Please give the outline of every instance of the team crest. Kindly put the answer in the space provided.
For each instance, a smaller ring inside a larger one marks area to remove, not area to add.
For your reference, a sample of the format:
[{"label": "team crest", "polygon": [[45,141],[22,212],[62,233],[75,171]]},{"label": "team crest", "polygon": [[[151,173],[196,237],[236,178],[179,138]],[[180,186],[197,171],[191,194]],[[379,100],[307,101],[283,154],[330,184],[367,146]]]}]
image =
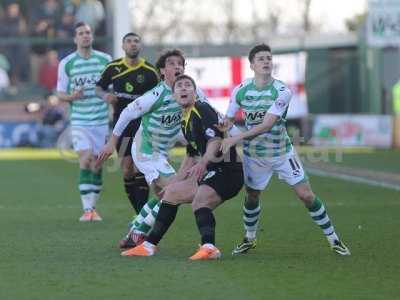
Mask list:
[{"label": "team crest", "polygon": [[285,101],[281,99],[280,99],[276,101],[276,105],[280,108],[284,108],[286,105]]},{"label": "team crest", "polygon": [[216,134],[214,130],[210,128],[207,128],[205,132],[207,136],[212,138],[215,137]]},{"label": "team crest", "polygon": [[144,84],[145,78],[143,74],[139,74],[138,76],[137,74],[136,80],[137,82],[142,84],[143,82]]},{"label": "team crest", "polygon": [[126,92],[130,92],[129,93],[133,91],[134,87],[128,82],[126,82],[125,87]]}]

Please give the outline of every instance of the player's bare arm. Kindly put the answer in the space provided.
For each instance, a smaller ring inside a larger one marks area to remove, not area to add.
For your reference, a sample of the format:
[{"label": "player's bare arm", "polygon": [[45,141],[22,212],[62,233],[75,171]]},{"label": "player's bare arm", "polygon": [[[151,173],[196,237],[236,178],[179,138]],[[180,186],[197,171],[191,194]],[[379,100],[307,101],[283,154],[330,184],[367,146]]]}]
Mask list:
[{"label": "player's bare arm", "polygon": [[221,139],[217,138],[213,139],[208,142],[206,151],[202,158],[191,168],[190,168],[188,172],[189,176],[193,176],[199,180],[201,179],[205,172],[208,164],[211,162],[216,162],[218,159],[217,154],[220,150],[219,151],[221,144]]},{"label": "player's bare arm", "polygon": [[239,142],[244,139],[254,137],[262,133],[269,131],[273,126],[279,118],[280,117],[270,113],[267,113],[264,118],[262,123],[259,124],[247,131],[245,131],[233,137],[226,138],[222,141],[220,149],[223,153],[227,153],[231,147]]},{"label": "player's bare arm", "polygon": [[116,103],[118,99],[117,96],[112,93],[109,92],[102,89],[102,87],[98,86],[96,86],[95,91],[96,95],[102,99],[106,102],[110,104]]},{"label": "player's bare arm", "polygon": [[63,92],[58,92],[57,95],[60,100],[66,102],[72,102],[80,99],[83,98],[84,94],[83,89],[77,89],[72,92],[72,94],[70,94]]},{"label": "player's bare arm", "polygon": [[224,132],[228,132],[232,127],[234,123],[234,118],[225,117],[222,121],[221,123],[215,125],[215,126],[219,131]]}]

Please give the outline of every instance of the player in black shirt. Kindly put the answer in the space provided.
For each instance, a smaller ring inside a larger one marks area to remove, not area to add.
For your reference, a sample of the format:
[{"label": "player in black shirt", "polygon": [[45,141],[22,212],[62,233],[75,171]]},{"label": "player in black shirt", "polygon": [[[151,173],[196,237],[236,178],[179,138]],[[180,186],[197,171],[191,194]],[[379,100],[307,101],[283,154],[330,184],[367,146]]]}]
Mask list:
[{"label": "player in black shirt", "polygon": [[223,156],[219,149],[224,134],[216,127],[219,121],[217,112],[206,102],[196,101],[196,86],[194,80],[186,75],[181,75],[176,80],[173,87],[174,97],[183,109],[182,131],[188,143],[187,148],[187,154],[183,161],[180,169],[173,182],[166,186],[154,227],[150,234],[141,245],[123,252],[122,256],[152,256],[157,250],[157,245],[175,219],[179,204],[186,203],[191,203],[201,238],[201,248],[189,259],[194,260],[216,259],[220,257],[221,253],[215,246],[215,220],[212,210],[222,203],[238,194],[243,184],[243,177],[242,164],[234,146],[230,152]]},{"label": "player in black shirt", "polygon": [[[120,114],[127,105],[143,94],[157,85],[159,79],[156,69],[144,59],[139,56],[142,45],[140,36],[131,32],[124,36],[122,42],[122,47],[125,53],[125,57],[117,59],[107,65],[96,85],[96,94],[107,102],[113,105],[114,112],[113,119],[115,123],[118,119]],[[138,212],[147,201],[149,189],[144,177],[134,166],[131,156],[131,148],[133,139],[140,125],[140,118],[131,122],[126,128],[118,141],[117,148],[118,154],[121,159],[121,167],[123,171],[125,190],[134,209]],[[107,91],[112,84],[112,92]]]}]

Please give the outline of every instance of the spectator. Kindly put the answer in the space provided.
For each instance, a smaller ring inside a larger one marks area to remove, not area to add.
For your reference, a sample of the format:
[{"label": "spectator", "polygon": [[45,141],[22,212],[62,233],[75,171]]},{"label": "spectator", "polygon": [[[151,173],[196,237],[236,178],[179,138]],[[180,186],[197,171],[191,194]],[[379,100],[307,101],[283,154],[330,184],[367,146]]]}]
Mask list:
[{"label": "spectator", "polygon": [[7,73],[10,67],[9,63],[7,59],[4,55],[0,54],[0,95],[9,87],[10,83],[8,73]]},{"label": "spectator", "polygon": [[75,33],[74,25],[75,23],[75,17],[73,13],[66,9],[60,21],[57,25],[56,32],[56,36],[58,39],[65,40],[65,43],[62,43],[58,45],[57,49],[59,54],[59,58],[62,58],[73,52],[75,48],[70,42],[73,37]]},{"label": "spectator", "polygon": [[63,0],[64,12],[66,12],[70,14],[75,16],[75,15],[77,11],[79,6],[80,0]]},{"label": "spectator", "polygon": [[[27,29],[26,21],[25,20],[21,13],[19,4],[15,2],[12,2],[7,5],[5,10],[5,14],[0,20],[0,36],[8,38],[16,38],[25,36]],[[2,47],[2,51],[7,58],[10,63],[11,69],[10,67],[9,73],[12,85],[16,86],[21,79],[27,79],[28,74],[29,70],[26,66],[30,66],[26,58],[28,51],[27,47],[22,45],[17,47],[13,44],[9,44]]]},{"label": "spectator", "polygon": [[77,22],[78,22],[82,21],[86,23],[92,28],[92,29],[94,33],[98,29],[105,17],[105,14],[103,5],[101,1],[97,0],[81,0],[80,3],[78,10],[76,14],[76,18]]},{"label": "spectator", "polygon": [[74,32],[75,16],[71,13],[66,11],[63,15],[62,14],[61,21],[57,24],[56,33],[57,37],[70,40],[74,35],[75,30]]},{"label": "spectator", "polygon": [[31,61],[31,80],[36,83],[39,83],[39,69],[45,59],[45,55],[49,47],[52,47],[52,41],[56,36],[56,22],[62,18],[63,8],[61,3],[56,0],[45,0],[39,5],[35,6],[31,6],[32,11],[30,23],[32,28],[31,33],[32,37],[40,38],[42,40],[40,44],[35,44],[32,46]]},{"label": "spectator", "polygon": [[47,104],[44,108],[43,111],[41,124],[39,125],[37,134],[38,138],[39,146],[47,148],[55,146],[58,138],[66,126],[66,119],[65,112],[59,101],[58,97],[54,95],[50,95],[47,99]]},{"label": "spectator", "polygon": [[56,22],[62,18],[63,12],[63,7],[61,1],[53,0],[44,0],[41,4],[32,7],[32,15],[31,24],[38,25],[36,24],[45,22],[47,26],[46,25],[47,32],[47,36],[54,36],[55,34]]},{"label": "spectator", "polygon": [[39,71],[39,85],[44,88],[50,93],[54,91],[56,87],[57,83],[57,75],[58,65],[59,63],[57,51],[53,50],[48,50],[45,56],[45,60],[43,62],[40,66]]}]

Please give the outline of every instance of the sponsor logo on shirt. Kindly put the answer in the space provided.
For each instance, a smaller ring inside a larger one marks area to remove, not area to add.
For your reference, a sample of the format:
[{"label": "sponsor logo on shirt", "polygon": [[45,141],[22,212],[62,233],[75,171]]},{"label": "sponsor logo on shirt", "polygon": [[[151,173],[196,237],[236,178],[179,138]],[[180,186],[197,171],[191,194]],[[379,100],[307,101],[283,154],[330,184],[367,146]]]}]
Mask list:
[{"label": "sponsor logo on shirt", "polygon": [[216,134],[214,130],[210,128],[207,128],[205,132],[207,136],[212,138],[213,136],[214,138]]},{"label": "sponsor logo on shirt", "polygon": [[144,75],[143,74],[139,74],[138,76],[137,74],[136,81],[141,84],[144,83],[145,79]]},{"label": "sponsor logo on shirt", "polygon": [[100,76],[98,75],[89,75],[87,76],[75,76],[73,80],[72,81],[74,86],[77,87],[90,85],[94,85],[98,81]]},{"label": "sponsor logo on shirt", "polygon": [[168,127],[175,126],[176,124],[181,122],[182,116],[182,112],[176,112],[178,113],[171,114],[167,114],[162,116],[161,121],[161,122],[164,127]]},{"label": "sponsor logo on shirt", "polygon": [[260,123],[264,119],[266,112],[267,111],[256,111],[254,112],[245,112],[245,119],[247,124],[256,124]]}]

